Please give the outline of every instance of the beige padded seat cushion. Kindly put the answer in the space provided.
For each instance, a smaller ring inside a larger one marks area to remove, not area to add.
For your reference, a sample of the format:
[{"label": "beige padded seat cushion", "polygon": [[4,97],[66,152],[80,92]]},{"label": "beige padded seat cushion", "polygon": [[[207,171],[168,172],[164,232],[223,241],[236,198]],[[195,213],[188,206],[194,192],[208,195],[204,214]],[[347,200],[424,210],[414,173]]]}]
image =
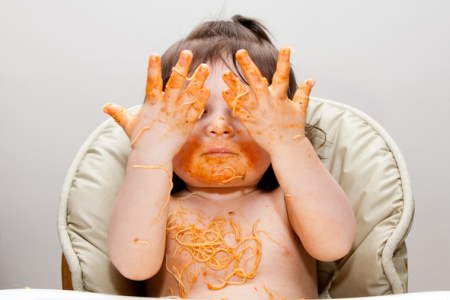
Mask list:
[{"label": "beige padded seat cushion", "polygon": [[[308,109],[308,123],[317,125],[326,131],[329,144],[317,152],[325,158],[322,162],[347,194],[357,219],[357,234],[351,252],[341,260],[330,263],[318,262],[319,291],[322,298],[337,298],[382,295],[407,292],[407,257],[405,240],[412,223],[414,208],[408,172],[403,158],[397,146],[385,130],[367,115],[352,107],[328,100],[312,98]],[[62,248],[72,274],[72,283],[75,290],[124,295],[137,295],[137,283],[126,279],[117,272],[108,259],[106,248],[107,227],[114,200],[122,181],[129,150],[129,141],[121,128],[110,118],[98,127],[88,138],[78,152],[66,176],[61,197],[58,221],[58,232]]]}]

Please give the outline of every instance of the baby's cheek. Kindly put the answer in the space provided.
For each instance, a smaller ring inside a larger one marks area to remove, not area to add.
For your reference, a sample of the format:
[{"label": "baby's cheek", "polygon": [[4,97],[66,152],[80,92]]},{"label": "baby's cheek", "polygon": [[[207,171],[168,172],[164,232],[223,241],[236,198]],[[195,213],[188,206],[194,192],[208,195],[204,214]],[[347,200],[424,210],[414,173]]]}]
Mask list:
[{"label": "baby's cheek", "polygon": [[248,142],[240,143],[239,145],[241,150],[241,154],[245,157],[248,162],[248,165],[252,168],[256,167],[261,160],[263,155],[262,151],[264,151],[255,143],[257,142],[251,141],[253,142]]}]

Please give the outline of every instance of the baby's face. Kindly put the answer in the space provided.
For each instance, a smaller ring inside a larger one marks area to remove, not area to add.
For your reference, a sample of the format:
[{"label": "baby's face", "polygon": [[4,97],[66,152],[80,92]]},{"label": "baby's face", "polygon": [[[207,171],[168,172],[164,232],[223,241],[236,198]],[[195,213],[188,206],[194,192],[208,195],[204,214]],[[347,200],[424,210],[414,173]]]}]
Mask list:
[{"label": "baby's face", "polygon": [[233,117],[231,112],[222,96],[222,91],[228,88],[222,79],[222,75],[228,68],[221,63],[210,65],[210,74],[205,85],[211,92],[202,117],[196,123],[187,141],[173,160],[173,168],[175,172],[188,186],[199,187],[242,187],[255,186],[270,165],[270,155],[255,142],[243,124],[237,118]]}]

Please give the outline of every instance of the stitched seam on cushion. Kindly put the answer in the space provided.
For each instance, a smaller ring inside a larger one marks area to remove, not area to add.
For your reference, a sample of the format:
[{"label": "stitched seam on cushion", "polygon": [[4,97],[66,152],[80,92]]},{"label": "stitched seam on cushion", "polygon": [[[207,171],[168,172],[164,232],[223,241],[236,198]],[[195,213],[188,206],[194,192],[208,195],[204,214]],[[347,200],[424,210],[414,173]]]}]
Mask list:
[{"label": "stitched seam on cushion", "polygon": [[373,130],[379,133],[393,155],[393,159],[396,165],[400,175],[403,200],[403,209],[395,228],[392,233],[388,238],[382,252],[382,257],[381,261],[383,270],[391,285],[393,293],[400,293],[404,292],[400,279],[393,264],[392,257],[395,249],[405,238],[412,224],[411,224],[414,212],[414,205],[408,171],[402,154],[395,142],[385,129],[369,116],[363,112],[353,107],[330,100],[323,99],[315,97],[311,97],[311,100],[326,103],[339,108],[348,110],[363,120],[365,120]]}]

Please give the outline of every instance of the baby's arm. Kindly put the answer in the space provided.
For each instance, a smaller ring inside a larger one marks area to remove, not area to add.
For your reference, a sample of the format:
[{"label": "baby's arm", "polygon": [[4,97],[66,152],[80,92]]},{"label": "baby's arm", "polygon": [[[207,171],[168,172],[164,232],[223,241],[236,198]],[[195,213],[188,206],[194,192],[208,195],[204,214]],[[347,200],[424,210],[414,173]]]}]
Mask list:
[{"label": "baby's arm", "polygon": [[351,206],[344,192],[328,171],[322,164],[313,147],[308,139],[304,138],[294,144],[278,148],[273,153],[271,157],[274,171],[282,189],[285,194],[285,200],[290,222],[309,254],[320,261],[334,261],[346,255],[351,248],[356,233],[356,220]]},{"label": "baby's arm", "polygon": [[160,57],[156,55],[150,56],[145,102],[137,114],[132,116],[125,108],[112,104],[105,105],[103,109],[114,118],[125,131],[130,139],[132,148],[128,158],[125,177],[116,199],[108,230],[108,253],[113,264],[123,276],[133,280],[146,280],[158,272],[163,262],[165,251],[166,224],[168,212],[168,204],[172,183],[172,159],[186,141],[196,121],[200,117],[210,92],[203,86],[209,72],[205,64],[198,66],[191,81],[183,92],[184,86],[192,59],[192,52],[184,50],[181,54],[177,64],[167,83],[165,92],[162,92],[161,65]]},{"label": "baby's arm", "polygon": [[[147,150],[153,148],[149,146],[145,152],[140,148],[132,150],[128,158],[125,177],[117,197],[108,229],[108,251],[112,262],[122,275],[133,280],[143,280],[149,278],[158,272],[163,261],[165,246],[165,227],[167,216],[167,202],[171,186],[171,179],[167,176],[166,171],[172,174],[172,158],[168,156],[164,157],[161,152],[157,153]],[[156,169],[152,170],[133,167],[135,165],[158,165],[166,169]]]},{"label": "baby's arm", "polygon": [[[312,79],[305,81],[299,86],[292,99],[288,98],[290,66],[290,47],[280,48],[276,69],[270,86],[250,57],[248,51],[241,49],[236,54],[236,58],[243,71],[253,93],[240,94],[238,90],[246,90],[245,86],[230,72],[226,72],[223,77],[229,88],[223,92],[224,98],[230,107],[236,106],[236,115],[246,126],[252,136],[270,155],[273,168],[284,194],[290,222],[309,254],[318,260],[331,261],[341,258],[350,250],[356,231],[356,221],[351,207],[345,194],[339,185],[322,164],[313,147],[305,135],[306,114],[311,90],[315,83]],[[234,101],[237,97],[241,101]]]}]

